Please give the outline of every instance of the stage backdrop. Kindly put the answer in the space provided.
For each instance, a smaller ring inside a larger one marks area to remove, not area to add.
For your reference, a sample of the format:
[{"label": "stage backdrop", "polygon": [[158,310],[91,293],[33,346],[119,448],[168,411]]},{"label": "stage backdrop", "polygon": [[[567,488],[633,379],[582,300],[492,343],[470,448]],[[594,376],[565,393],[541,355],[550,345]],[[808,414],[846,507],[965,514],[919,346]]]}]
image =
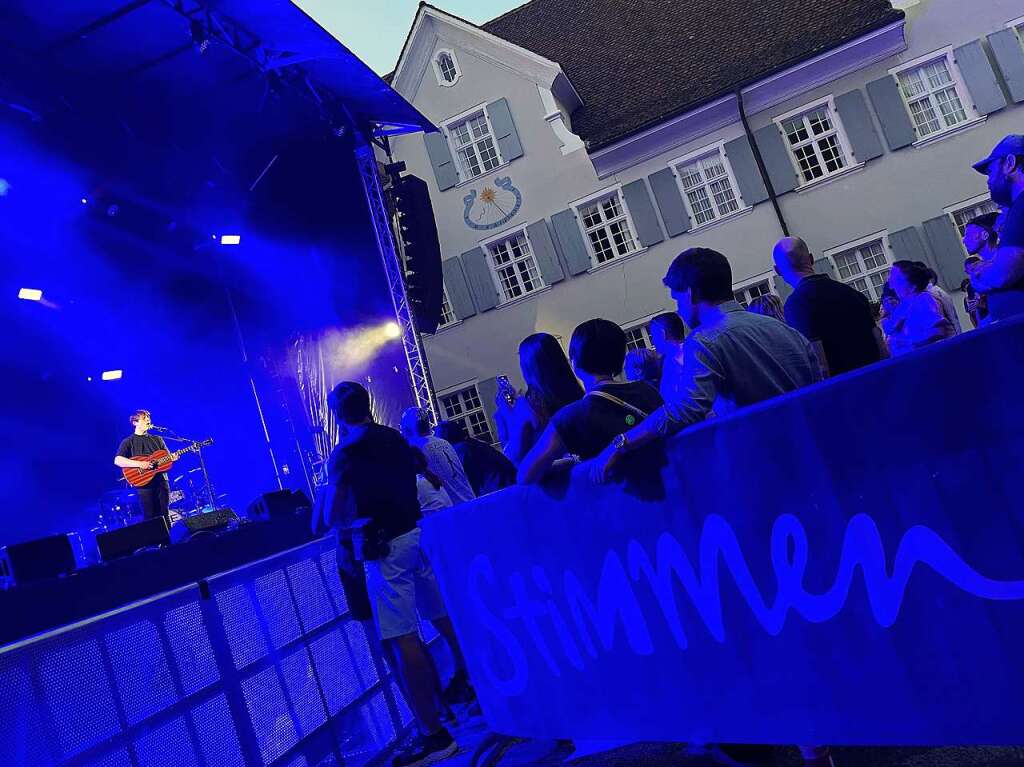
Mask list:
[{"label": "stage backdrop", "polygon": [[982,330],[690,430],[648,457],[646,476],[634,472],[616,486],[591,485],[584,466],[545,487],[511,489],[424,519],[425,537],[490,726],[501,733],[548,738],[840,744],[1009,744],[1024,741],[1019,691],[1024,687],[1024,515],[1019,474],[1024,463],[1024,411],[1019,400],[1024,373],[1024,323]]}]

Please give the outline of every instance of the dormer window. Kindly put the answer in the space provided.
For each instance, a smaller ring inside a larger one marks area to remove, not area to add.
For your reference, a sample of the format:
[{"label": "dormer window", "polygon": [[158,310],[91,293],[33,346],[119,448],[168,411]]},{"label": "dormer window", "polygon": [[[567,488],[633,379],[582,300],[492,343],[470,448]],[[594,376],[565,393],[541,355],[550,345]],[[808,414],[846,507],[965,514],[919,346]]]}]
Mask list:
[{"label": "dormer window", "polygon": [[446,49],[438,51],[435,56],[433,63],[435,72],[439,85],[446,87],[454,85],[461,75],[454,52]]}]

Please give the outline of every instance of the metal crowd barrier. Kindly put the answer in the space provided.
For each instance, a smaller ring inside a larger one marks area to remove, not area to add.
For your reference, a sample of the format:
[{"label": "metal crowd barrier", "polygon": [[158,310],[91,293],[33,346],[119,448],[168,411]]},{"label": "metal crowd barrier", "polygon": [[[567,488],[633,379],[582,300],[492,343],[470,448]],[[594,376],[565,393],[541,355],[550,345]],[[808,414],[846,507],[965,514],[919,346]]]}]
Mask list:
[{"label": "metal crowd barrier", "polygon": [[0,765],[51,765],[111,767],[228,767],[260,765],[287,767],[338,765],[366,767],[407,732],[412,718],[372,631],[351,617],[336,573],[335,550],[329,541],[320,540],[84,621],[0,648]]}]

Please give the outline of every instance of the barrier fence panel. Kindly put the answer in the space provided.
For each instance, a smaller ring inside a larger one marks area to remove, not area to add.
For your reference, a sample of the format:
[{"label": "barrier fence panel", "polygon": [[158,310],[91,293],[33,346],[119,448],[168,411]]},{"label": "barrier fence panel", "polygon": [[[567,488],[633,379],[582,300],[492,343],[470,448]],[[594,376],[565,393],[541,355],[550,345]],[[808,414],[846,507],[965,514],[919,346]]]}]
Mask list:
[{"label": "barrier fence panel", "polygon": [[225,767],[329,765],[364,767],[407,732],[412,718],[383,657],[374,631],[351,617],[336,573],[335,550],[329,541],[321,540],[69,627],[0,648],[0,764],[125,767]]}]

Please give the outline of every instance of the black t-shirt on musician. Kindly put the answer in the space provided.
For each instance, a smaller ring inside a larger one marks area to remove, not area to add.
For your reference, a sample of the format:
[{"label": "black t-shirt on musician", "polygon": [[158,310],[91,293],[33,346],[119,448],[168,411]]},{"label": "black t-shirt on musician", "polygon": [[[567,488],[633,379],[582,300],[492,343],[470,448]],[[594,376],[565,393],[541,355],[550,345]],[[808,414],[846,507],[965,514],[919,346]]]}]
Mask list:
[{"label": "black t-shirt on musician", "polygon": [[[162,437],[148,434],[141,435],[133,434],[122,440],[116,455],[127,458],[134,458],[141,456],[149,455],[158,450],[168,450],[167,446]],[[167,472],[158,472],[152,480],[140,489],[153,487],[155,482],[159,481],[168,485]]]},{"label": "black t-shirt on musician", "polygon": [[[617,435],[628,431],[642,419],[639,415],[628,409],[603,397],[589,394],[581,399],[564,407],[553,416],[552,423],[568,452],[586,460],[598,456]],[[657,389],[643,381],[626,383],[609,383],[600,385],[597,390],[606,392],[649,415],[662,406],[663,400]]]},{"label": "black t-shirt on musician", "polygon": [[383,532],[387,541],[414,529],[422,515],[417,494],[416,471],[413,449],[399,433],[390,427],[369,423],[353,441],[343,441],[333,451],[328,462],[328,482],[346,487],[354,503],[356,517],[372,519]]}]

